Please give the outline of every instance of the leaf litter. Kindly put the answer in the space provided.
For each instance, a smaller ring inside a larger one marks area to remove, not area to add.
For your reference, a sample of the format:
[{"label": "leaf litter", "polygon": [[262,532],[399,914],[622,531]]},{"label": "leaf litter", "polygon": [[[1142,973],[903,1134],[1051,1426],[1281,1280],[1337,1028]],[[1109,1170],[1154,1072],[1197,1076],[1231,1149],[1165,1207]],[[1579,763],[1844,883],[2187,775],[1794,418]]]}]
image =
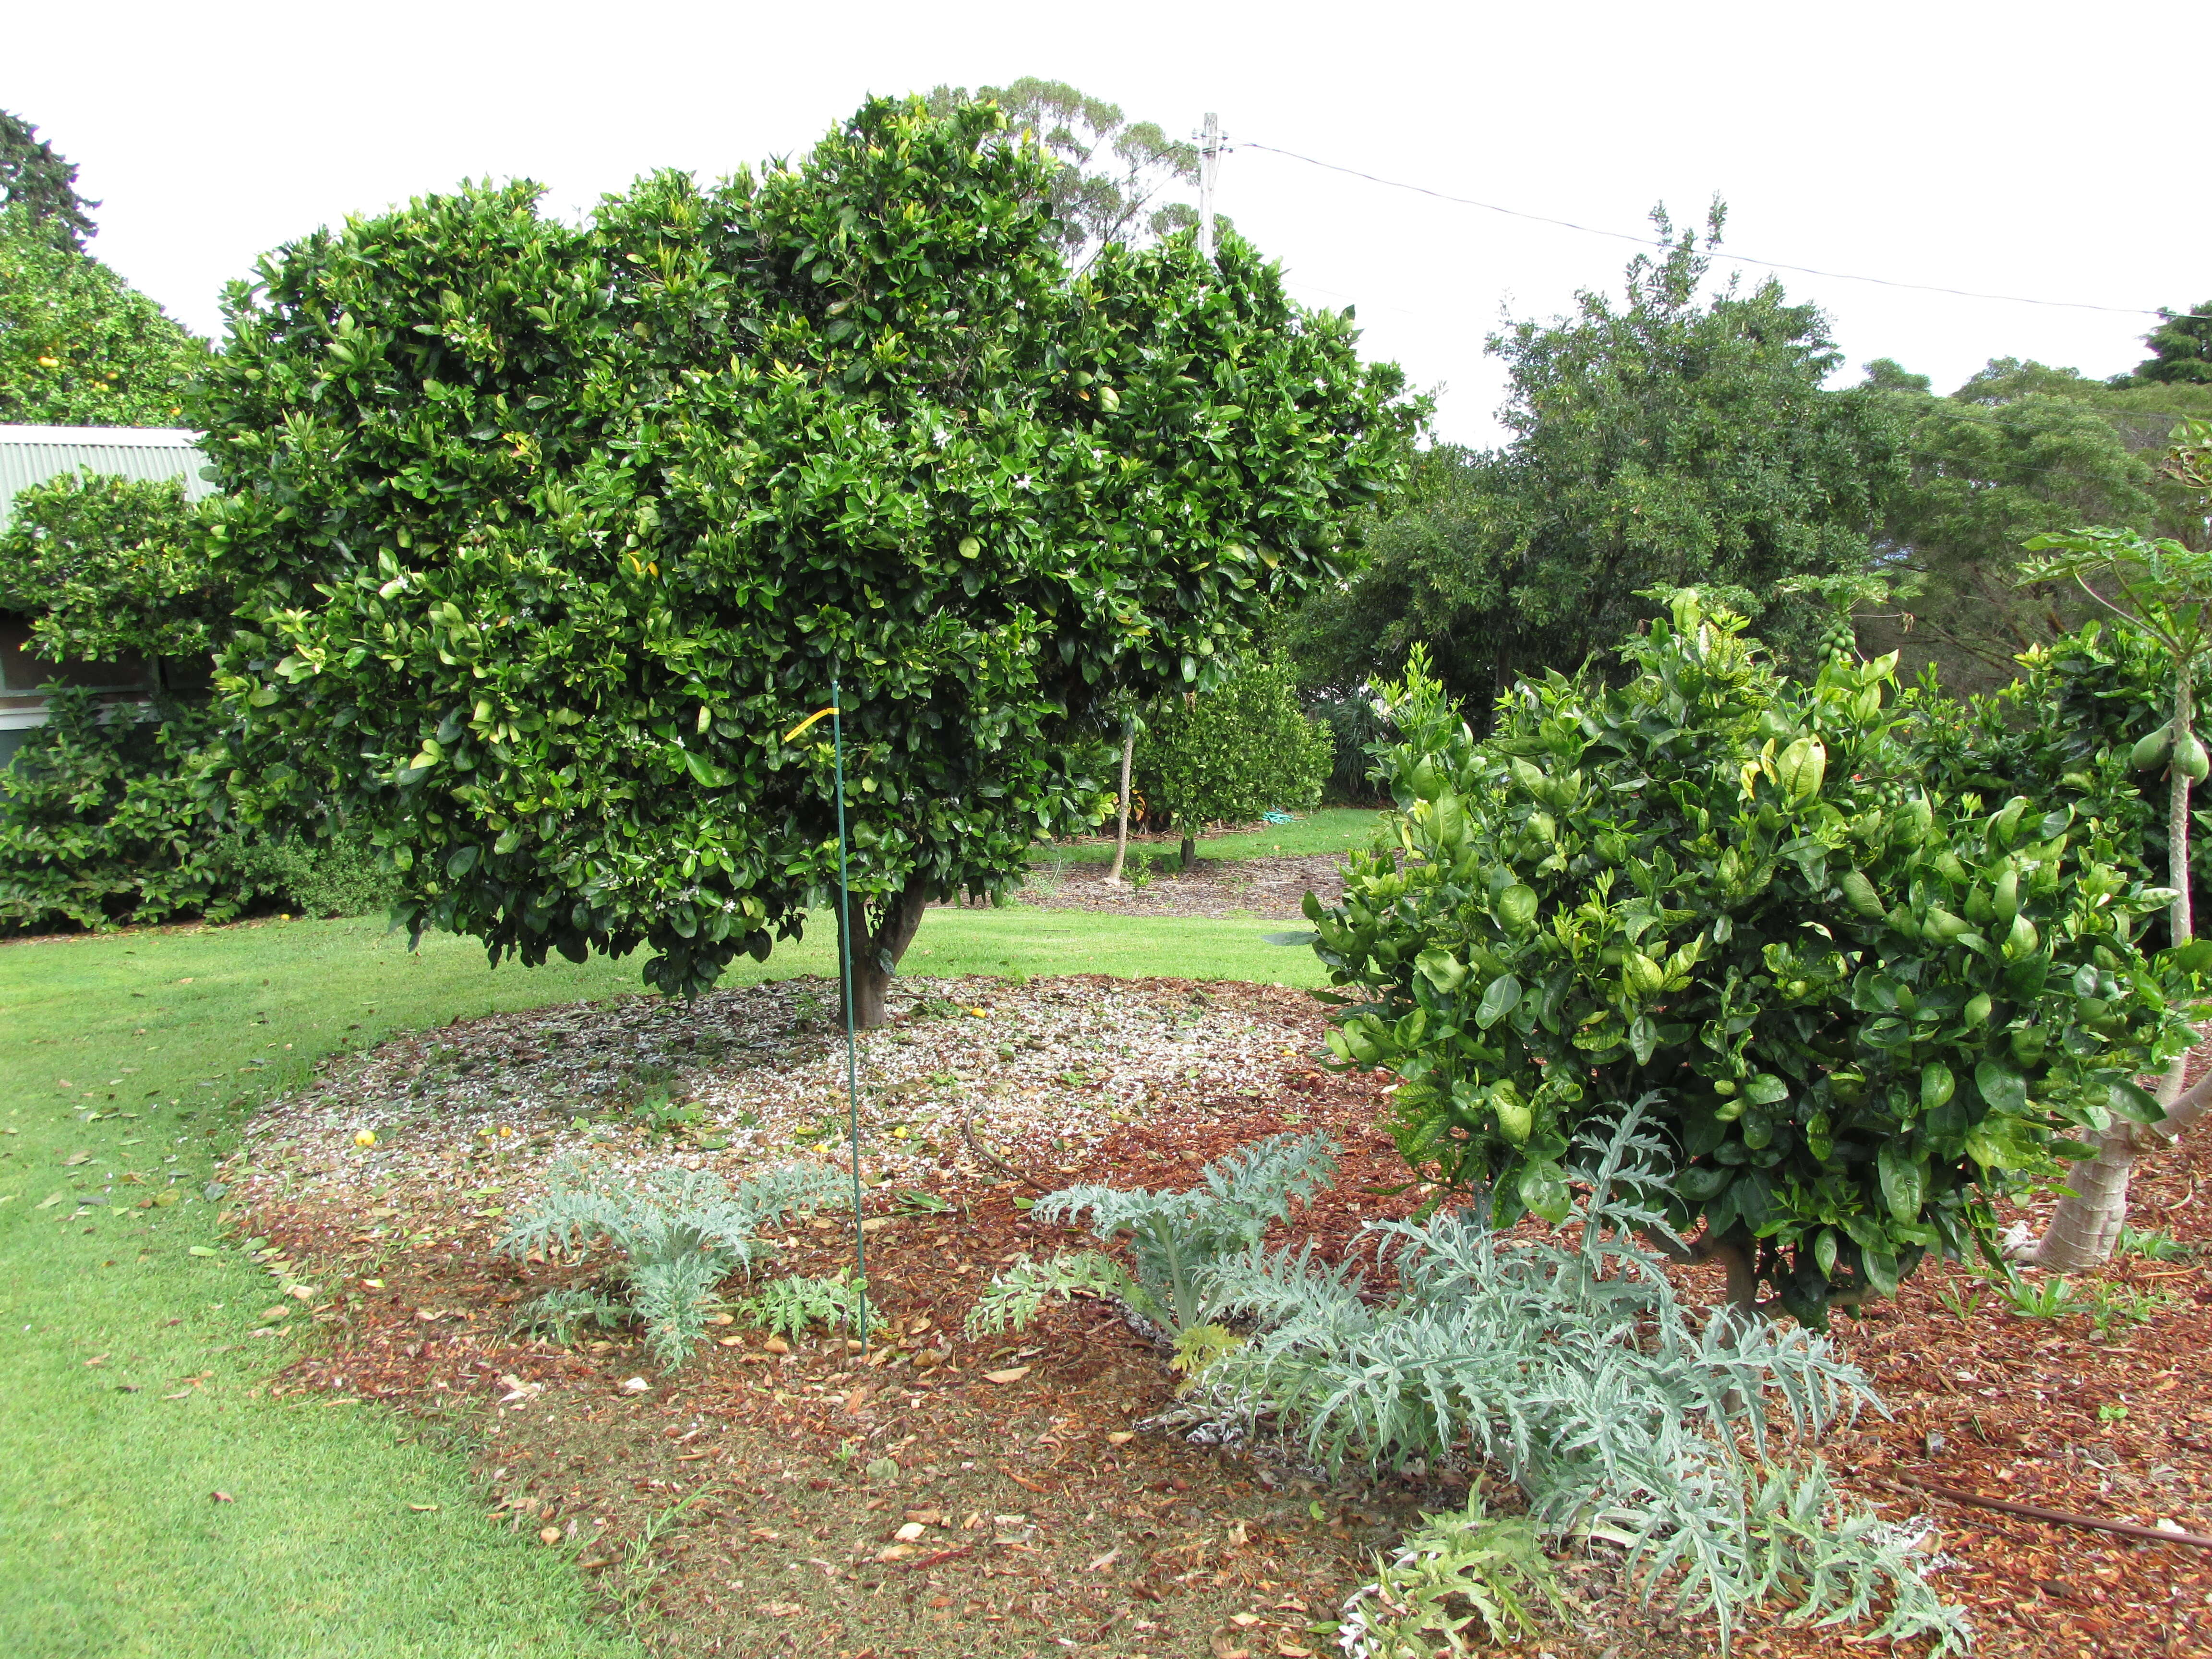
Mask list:
[{"label": "leaf litter", "polygon": [[[602,1591],[603,1610],[665,1653],[1305,1655],[1334,1650],[1333,1611],[1419,1511],[1462,1503],[1467,1483],[1446,1472],[1330,1486],[1291,1464],[1142,1428],[1172,1400],[1172,1380],[1149,1344],[1099,1304],[1054,1306],[1021,1345],[961,1334],[975,1291],[1010,1259],[1053,1249],[1067,1234],[1029,1220],[1027,1199],[1073,1181],[1180,1185],[1218,1153],[1286,1128],[1326,1128],[1346,1149],[1338,1181],[1296,1223],[1326,1255],[1341,1257],[1364,1220],[1408,1211],[1378,1079],[1329,1073],[1316,1062],[1322,1021],[1304,995],[1272,988],[1085,977],[1048,981],[901,980],[891,1025],[860,1042],[870,1291],[895,1333],[863,1357],[842,1335],[784,1340],[738,1328],[672,1376],[650,1370],[632,1334],[562,1347],[513,1334],[510,1309],[586,1270],[492,1256],[501,1215],[539,1191],[551,1161],[575,1152],[740,1174],[768,1159],[837,1155],[844,1103],[834,983],[801,979],[713,994],[687,1008],[643,998],[488,1017],[344,1058],[261,1115],[228,1172],[234,1223],[260,1234],[275,1278],[333,1286],[308,1310],[321,1334],[270,1392],[389,1403],[471,1431],[493,1521],[569,1553]],[[2186,1146],[2149,1163],[2136,1182],[2136,1224],[2166,1231],[2175,1259],[2129,1258],[2097,1282],[2144,1320],[2022,1319],[1956,1267],[1933,1266],[1839,1338],[1879,1382],[1896,1413],[1839,1429],[1820,1448],[1848,1493],[1898,1519],[1932,1520],[1942,1591],[1972,1609],[1983,1654],[2125,1657],[2212,1653],[2212,1560],[2203,1552],[2041,1524],[1931,1498],[1912,1481],[2192,1532],[2212,1529],[2212,1419],[2198,1363],[2212,1345],[2211,1237],[2196,1198],[2212,1159]],[[1561,1561],[1579,1627],[1504,1653],[1674,1656],[1710,1650],[1698,1626],[1636,1609],[1601,1557]],[[842,1216],[789,1230],[768,1271],[830,1274],[850,1264],[852,1229]],[[1828,1659],[1858,1651],[1847,1632],[1767,1626],[1741,1647],[1762,1659]],[[698,1115],[667,1132],[640,1119],[673,1103]]]}]

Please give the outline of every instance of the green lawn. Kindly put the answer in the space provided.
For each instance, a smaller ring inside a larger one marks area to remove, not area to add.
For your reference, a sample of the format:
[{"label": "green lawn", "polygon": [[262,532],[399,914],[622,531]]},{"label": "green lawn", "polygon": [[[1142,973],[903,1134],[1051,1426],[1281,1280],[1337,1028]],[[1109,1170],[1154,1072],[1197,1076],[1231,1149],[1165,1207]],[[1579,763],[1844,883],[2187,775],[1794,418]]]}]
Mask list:
[{"label": "green lawn", "polygon": [[[270,1290],[218,1228],[203,1184],[250,1104],[304,1079],[317,1055],[462,1016],[639,991],[639,960],[489,971],[473,942],[434,938],[415,956],[377,923],[341,921],[259,925],[0,945],[0,1343],[8,1395],[0,1425],[0,1650],[8,1656],[482,1656],[636,1653],[586,1623],[584,1589],[561,1557],[483,1522],[460,1449],[424,1440],[417,1425],[370,1407],[268,1401],[258,1386],[283,1358],[281,1338],[250,1338]],[[1314,985],[1322,977],[1310,951],[1267,944],[1267,922],[1158,921],[1014,908],[933,913],[905,965],[910,973],[1171,973]],[[830,971],[827,928],[762,964],[743,962],[731,982]],[[179,1203],[148,1211],[134,1206],[174,1176]]]},{"label": "green lawn", "polygon": [[[1205,859],[1226,860],[1344,853],[1365,848],[1384,815],[1372,809],[1331,807],[1301,815],[1291,825],[1263,825],[1259,830],[1201,837],[1198,842],[1199,855]],[[1114,848],[1110,834],[1104,841],[1057,844],[1040,851],[1040,860],[1048,863],[1059,859],[1086,862],[1110,862]],[[1170,840],[1135,843],[1159,855],[1177,856],[1180,842]]]}]

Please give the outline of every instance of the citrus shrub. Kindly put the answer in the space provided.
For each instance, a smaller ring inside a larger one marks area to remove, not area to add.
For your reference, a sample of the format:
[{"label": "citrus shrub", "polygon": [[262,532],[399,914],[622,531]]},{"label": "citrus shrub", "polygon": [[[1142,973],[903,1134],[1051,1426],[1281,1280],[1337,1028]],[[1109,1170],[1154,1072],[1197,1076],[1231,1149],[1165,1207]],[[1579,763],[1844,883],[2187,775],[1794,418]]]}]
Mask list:
[{"label": "citrus shrub", "polygon": [[[2129,826],[2118,844],[2151,879],[2170,879],[2161,738],[2175,699],[2172,656],[2137,632],[2092,621],[2081,629],[2020,654],[2020,677],[2009,686],[1966,702],[1917,690],[1908,696],[1911,726],[1906,737],[1926,775],[1950,791],[1972,788],[1995,799],[2021,793],[2048,805],[2070,800],[2119,829]],[[2191,836],[2190,854],[2192,889],[2200,911],[2212,889],[2212,836]],[[2212,694],[2212,671],[2201,665],[2193,677],[2193,701],[2201,708]],[[2148,745],[2147,767],[2136,766],[2137,750]],[[2196,822],[2206,828],[2209,816],[2199,809]]]},{"label": "citrus shrub", "polygon": [[2136,933],[2167,896],[2127,872],[2108,825],[2073,808],[1922,791],[1896,734],[1894,659],[1832,659],[1809,686],[1778,678],[1736,619],[1686,591],[1625,652],[1632,675],[1617,688],[1553,676],[1501,698],[1495,736],[1479,744],[1419,664],[1392,693],[1404,742],[1377,752],[1401,810],[1395,838],[1354,861],[1340,906],[1306,905],[1341,1003],[1329,1041],[1342,1066],[1387,1067],[1400,1078],[1392,1128],[1404,1156],[1441,1191],[1486,1194],[1501,1225],[1527,1211],[1557,1220],[1571,1205],[1563,1159],[1582,1121],[1652,1092],[1674,1153],[1671,1223],[1729,1266],[1731,1297],[1749,1305],[1765,1285],[1787,1310],[1817,1326],[1832,1302],[1889,1293],[1927,1251],[1990,1248],[1990,1193],[2059,1170],[2085,1150],[2070,1133],[2159,1111],[2131,1079],[2183,1045],[2186,1029]]},{"label": "citrus shrub", "polygon": [[1194,863],[1195,834],[1208,822],[1250,820],[1267,811],[1309,811],[1319,804],[1333,760],[1333,741],[1328,727],[1303,711],[1289,674],[1279,666],[1255,661],[1242,665],[1219,689],[1190,695],[1171,694],[1150,710],[1136,752],[1138,781],[1148,804],[1168,816],[1182,834],[1184,867]]}]

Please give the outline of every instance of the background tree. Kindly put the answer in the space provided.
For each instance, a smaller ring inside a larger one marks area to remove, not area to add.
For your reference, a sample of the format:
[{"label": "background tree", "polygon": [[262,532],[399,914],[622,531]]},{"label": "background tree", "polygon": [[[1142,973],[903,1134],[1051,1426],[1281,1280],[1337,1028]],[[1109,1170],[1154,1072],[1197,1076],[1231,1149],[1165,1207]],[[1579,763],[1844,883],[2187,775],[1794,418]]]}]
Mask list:
[{"label": "background tree", "polygon": [[221,482],[218,570],[237,584],[245,625],[224,655],[222,683],[246,721],[238,787],[285,787],[295,769],[368,825],[403,871],[410,924],[472,933],[526,961],[648,946],[650,981],[670,992],[702,988],[739,950],[763,956],[834,891],[837,865],[827,740],[783,741],[842,672],[854,849],[850,952],[861,1018],[880,1019],[884,982],[932,900],[1019,880],[1036,839],[1094,825],[1103,814],[1103,709],[1117,693],[1217,683],[1269,604],[1330,569],[1340,520],[1389,480],[1395,371],[1362,368],[1346,320],[1292,306],[1273,269],[1232,236],[1211,265],[1182,238],[1141,252],[1112,246],[1072,280],[1039,152],[1005,143],[997,110],[876,100],[826,137],[802,165],[704,190],[675,174],[646,180],[577,227],[541,218],[527,185],[433,199],[286,247],[230,295],[231,343],[211,368],[201,417]]},{"label": "background tree", "polygon": [[[1119,106],[1090,95],[1065,82],[1024,76],[1003,88],[957,88],[940,84],[926,100],[933,113],[942,116],[964,103],[996,104],[1007,118],[1005,143],[1036,142],[1059,165],[1049,177],[1048,193],[1073,271],[1085,269],[1108,243],[1119,242],[1137,246],[1197,226],[1198,212],[1188,201],[1161,199],[1176,186],[1196,187],[1200,160],[1194,143],[1170,139],[1157,123],[1128,121]],[[1125,855],[1136,729],[1133,717],[1121,721],[1115,854],[1104,880],[1120,885]],[[1226,216],[1216,214],[1217,230],[1234,228]]]},{"label": "background tree", "polygon": [[2160,308],[2160,325],[2143,337],[2153,354],[2130,375],[2116,377],[2113,385],[2123,387],[2151,385],[2212,385],[2212,300],[2182,313]]},{"label": "background tree", "polygon": [[35,222],[28,207],[17,204],[0,210],[0,422],[46,424],[167,425],[180,417],[185,387],[207,361],[208,347],[105,265]]},{"label": "background tree", "polygon": [[1187,871],[1195,867],[1195,836],[1210,822],[1247,822],[1270,810],[1303,811],[1318,805],[1330,768],[1334,748],[1327,728],[1302,710],[1291,675],[1279,665],[1248,661],[1216,689],[1188,695],[1171,694],[1148,711],[1137,749],[1137,776],[1149,806],[1166,815],[1182,834],[1182,866]]},{"label": "background tree", "polygon": [[1370,684],[1401,676],[1414,651],[1425,651],[1450,693],[1480,709],[1493,695],[1495,631],[1505,594],[1496,553],[1510,502],[1504,487],[1505,471],[1498,455],[1438,443],[1413,456],[1406,485],[1359,532],[1356,574],[1316,590],[1285,623],[1284,638],[1310,702],[1351,704]]},{"label": "background tree", "polygon": [[[1188,200],[1166,199],[1178,186],[1196,189],[1200,156],[1194,143],[1170,138],[1158,123],[1127,120],[1119,105],[1091,96],[1065,82],[1024,76],[1002,88],[958,88],[940,85],[927,97],[931,112],[942,116],[963,103],[995,103],[1006,118],[1006,141],[1018,143],[1030,134],[1059,165],[1048,176],[1048,191],[1072,267],[1080,271],[1111,241],[1139,244],[1195,227],[1198,213]],[[1231,222],[1217,214],[1218,230]]]},{"label": "background tree", "polygon": [[2002,357],[1943,398],[1929,395],[1927,381],[1885,360],[1869,366],[1864,390],[1888,402],[1905,431],[1906,473],[1887,493],[1881,567],[1897,586],[1899,604],[1864,609],[1857,621],[1867,649],[1899,651],[1907,676],[1933,663],[1946,686],[1963,695],[1992,690],[2013,680],[2019,653],[2057,641],[2091,614],[2081,597],[2062,589],[2021,587],[2024,541],[2094,524],[2188,537],[2187,510],[2153,465],[2174,428],[2203,399],[2212,415],[2212,393],[2188,386],[2120,391],[2072,370]]},{"label": "background tree", "polygon": [[1961,694],[1991,690],[2014,678],[2016,654],[2061,637],[2080,622],[2080,605],[2062,596],[2022,592],[2018,581],[2021,544],[2032,536],[2093,522],[2148,525],[2155,512],[2148,462],[2133,453],[2112,423],[2084,403],[2040,390],[1994,402],[1899,391],[1886,392],[1907,425],[1908,471],[1889,493],[1884,527],[1892,552],[1887,569],[1905,578],[1899,606],[1875,607],[1863,623],[1869,648],[1898,648],[1910,674],[1925,661],[1937,664],[1945,685]]},{"label": "background tree", "polygon": [[[1867,393],[1821,388],[1838,359],[1819,311],[1790,304],[1778,283],[1703,294],[1722,226],[1717,205],[1704,239],[1654,215],[1668,252],[1638,256],[1627,268],[1625,301],[1585,291],[1577,316],[1547,325],[1524,321],[1491,339],[1512,379],[1502,419],[1516,435],[1504,450],[1437,459],[1435,485],[1368,538],[1369,567],[1299,630],[1309,652],[1316,633],[1341,629],[1334,656],[1342,664],[1363,653],[1382,672],[1417,638],[1428,646],[1445,682],[1481,719],[1491,699],[1522,673],[1573,665],[1615,644],[1651,611],[1639,590],[1699,583],[1759,605],[1787,578],[1863,568],[1902,437],[1891,408]],[[1803,651],[1825,622],[1817,605],[1787,600],[1762,625],[1778,647]]]},{"label": "background tree", "polygon": [[0,208],[21,207],[29,223],[81,252],[86,240],[98,233],[89,211],[100,204],[82,199],[75,188],[78,168],[54,151],[50,143],[38,139],[36,126],[9,112],[0,111]]},{"label": "background tree", "polygon": [[[2023,571],[2027,581],[2071,581],[2102,612],[2153,641],[2167,659],[2173,696],[2166,721],[2139,738],[2131,758],[2137,771],[2164,771],[2166,786],[2167,884],[2171,890],[2168,936],[2178,965],[2203,970],[2205,952],[2188,953],[2193,937],[2190,793],[2212,770],[2212,761],[2196,730],[2194,686],[2212,649],[2212,554],[2167,539],[2152,541],[2124,531],[2092,530],[2035,538],[2030,549],[2045,555]],[[2075,1166],[2033,1259],[2045,1267],[2067,1272],[2107,1260],[2118,1241],[2134,1162],[2142,1153],[2184,1133],[2212,1106],[2212,1079],[2185,1094],[2185,1055],[2173,1060],[2159,1092],[2163,1120],[2148,1124],[2119,1120],[2101,1129],[2093,1158]],[[2212,423],[2188,422],[2161,469],[2205,506],[2212,506]]]}]

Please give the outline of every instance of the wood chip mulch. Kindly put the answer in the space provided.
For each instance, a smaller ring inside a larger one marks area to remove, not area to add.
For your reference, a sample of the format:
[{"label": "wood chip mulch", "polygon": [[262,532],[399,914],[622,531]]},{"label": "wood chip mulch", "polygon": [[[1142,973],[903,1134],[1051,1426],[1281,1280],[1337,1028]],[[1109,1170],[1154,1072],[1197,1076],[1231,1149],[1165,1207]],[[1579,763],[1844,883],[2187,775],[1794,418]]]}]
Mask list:
[{"label": "wood chip mulch", "polygon": [[[1038,1187],[1082,1180],[1184,1185],[1207,1158],[1279,1129],[1327,1128],[1346,1148],[1339,1181],[1298,1223],[1337,1255],[1366,1219],[1406,1211],[1402,1165],[1382,1131],[1380,1079],[1330,1073],[1307,1059],[1322,1031],[1318,1009],[1287,991],[1204,987],[1279,1030],[1291,1050],[1259,1090],[1233,1079],[1108,1130],[1013,1182],[946,1152],[939,1214],[899,1212],[887,1188],[869,1200],[869,1277],[898,1334],[863,1359],[840,1340],[799,1342],[781,1355],[740,1326],[670,1377],[629,1340],[557,1346],[510,1334],[514,1304],[583,1271],[494,1258],[481,1204],[454,1182],[396,1182],[380,1201],[298,1179],[246,1181],[234,1194],[239,1225],[263,1236],[275,1288],[305,1287],[312,1350],[276,1376],[271,1393],[386,1402],[465,1429],[479,1449],[488,1524],[570,1553],[604,1592],[605,1607],[668,1655],[803,1653],[841,1659],[1048,1654],[1301,1656],[1333,1652],[1332,1613],[1416,1513],[1464,1498],[1449,1480],[1331,1486],[1284,1462],[1135,1428],[1172,1398],[1172,1379],[1147,1343],[1097,1304],[1056,1307],[1022,1337],[967,1340],[961,1323],[978,1287],[1010,1259],[1076,1242],[1017,1206]],[[2071,1285],[2083,1311],[2024,1317],[1961,1267],[1932,1265],[1863,1322],[1838,1322],[1838,1340],[1875,1379],[1893,1414],[1838,1429],[1820,1447],[1848,1495],[1896,1519],[1932,1518],[1939,1591],[1970,1608],[1981,1653],[2008,1659],[2212,1655],[2212,1552],[2030,1522],[1927,1496],[1914,1480],[2094,1516],[2212,1534],[2211,1232],[2198,1194],[2212,1179],[2212,1138],[2202,1136],[2139,1172],[2134,1224],[2171,1241]],[[1568,1561],[1584,1626],[1518,1650],[1597,1659],[1710,1652],[1709,1633],[1610,1598],[1603,1563]],[[1738,1650],[1764,1659],[1832,1659],[1865,1650],[1849,1631],[1786,1629],[1773,1620],[1749,1631]],[[786,1238],[777,1267],[828,1273],[850,1260],[849,1225],[828,1218]]]}]

